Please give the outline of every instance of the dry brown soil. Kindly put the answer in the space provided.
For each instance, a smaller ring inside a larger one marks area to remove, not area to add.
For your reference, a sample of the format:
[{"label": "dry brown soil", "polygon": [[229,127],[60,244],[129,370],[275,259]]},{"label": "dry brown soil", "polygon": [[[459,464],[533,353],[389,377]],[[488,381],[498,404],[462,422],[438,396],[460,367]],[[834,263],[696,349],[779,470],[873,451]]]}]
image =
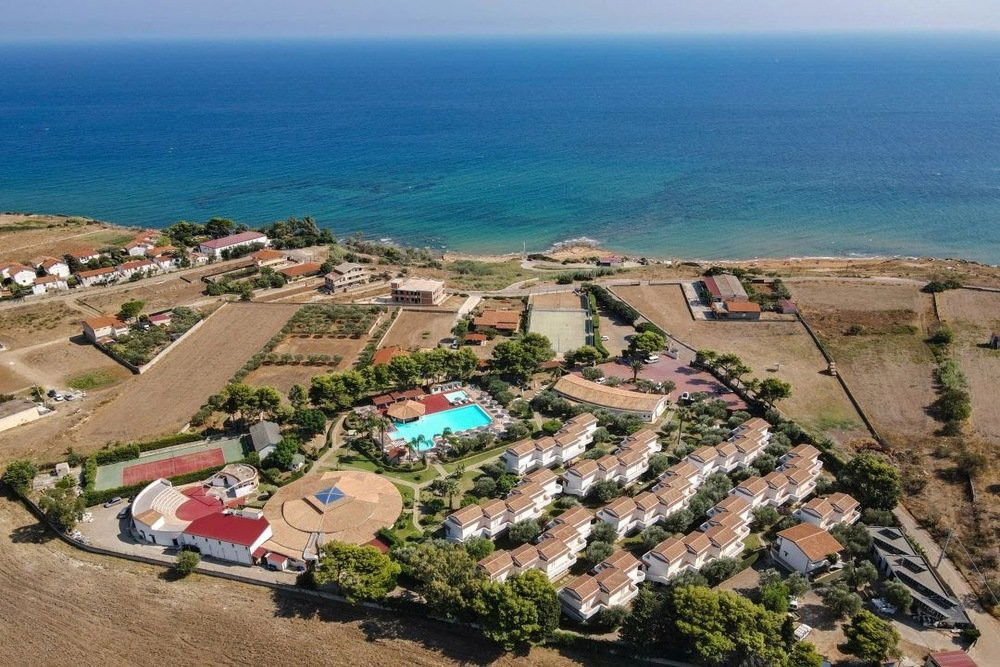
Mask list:
[{"label": "dry brown soil", "polygon": [[134,440],[178,431],[211,394],[219,391],[249,357],[258,352],[299,307],[292,304],[231,303],[221,308],[208,318],[201,327],[171,349],[164,358],[142,375],[135,376],[124,384],[117,398],[97,410],[91,418],[70,437],[83,451],[113,440]]},{"label": "dry brown soil", "polygon": [[80,322],[89,315],[58,301],[35,303],[8,309],[0,310],[0,342],[9,348],[23,347],[61,338],[67,338],[81,333]]},{"label": "dry brown soil", "polygon": [[532,295],[529,302],[531,306],[540,309],[569,310],[577,310],[585,308],[581,296],[577,295],[572,292],[559,292],[555,293],[549,293]]},{"label": "dry brown soil", "polygon": [[522,658],[502,654],[483,640],[435,622],[312,601],[258,587],[196,575],[174,582],[159,568],[87,554],[71,548],[39,528],[35,521],[21,505],[0,497],[0,616],[3,620],[0,665],[158,665],[169,664],[278,665],[291,664],[354,665],[448,665],[452,664],[551,665],[577,664],[549,649],[535,649]]},{"label": "dry brown soil", "polygon": [[450,336],[455,314],[446,312],[440,313],[409,310],[403,310],[392,325],[382,345],[387,346],[398,345],[405,349],[419,348],[424,349],[430,349],[436,347],[441,339]]}]

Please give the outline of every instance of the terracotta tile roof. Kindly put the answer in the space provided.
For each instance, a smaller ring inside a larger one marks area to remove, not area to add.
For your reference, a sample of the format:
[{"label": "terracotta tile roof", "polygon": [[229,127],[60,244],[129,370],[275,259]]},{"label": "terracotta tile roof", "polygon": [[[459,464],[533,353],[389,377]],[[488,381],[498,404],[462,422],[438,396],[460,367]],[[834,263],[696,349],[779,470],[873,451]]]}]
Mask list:
[{"label": "terracotta tile roof", "polygon": [[740,483],[736,488],[744,491],[754,497],[766,491],[768,484],[762,477],[756,476],[747,479]]},{"label": "terracotta tile roof", "polygon": [[831,505],[841,513],[845,514],[850,512],[859,507],[859,502],[851,496],[845,493],[836,493],[829,496],[827,500],[829,501]]},{"label": "terracotta tile roof", "polygon": [[591,598],[598,593],[600,587],[595,577],[588,574],[584,574],[578,576],[569,582],[562,590],[581,600],[585,601]]},{"label": "terracotta tile roof", "polygon": [[787,487],[789,482],[788,476],[779,471],[774,471],[763,478],[763,481],[769,485],[767,486],[777,489],[782,489]]},{"label": "terracotta tile roof", "polygon": [[668,563],[672,563],[683,557],[686,552],[686,548],[684,543],[679,537],[669,537],[654,547],[650,553]]},{"label": "terracotta tile roof", "polygon": [[820,453],[818,449],[808,444],[801,444],[790,450],[785,456],[789,459],[798,458],[815,459],[819,457]]},{"label": "terracotta tile roof", "polygon": [[498,310],[486,310],[481,315],[474,318],[473,323],[475,327],[486,327],[501,330],[516,330],[520,323],[520,314],[518,311]]},{"label": "terracotta tile roof", "polygon": [[833,514],[834,509],[831,503],[826,498],[814,498],[802,506],[801,510],[808,512],[824,519]]},{"label": "terracotta tile roof", "polygon": [[542,538],[554,538],[562,541],[565,543],[579,539],[579,534],[577,530],[573,525],[565,524],[559,524],[543,532]]},{"label": "terracotta tile roof", "polygon": [[665,488],[658,491],[657,494],[660,504],[667,508],[675,507],[677,504],[682,503],[686,496],[682,489],[669,488]]},{"label": "terracotta tile roof", "polygon": [[715,461],[718,457],[718,453],[714,446],[703,446],[692,452],[688,457],[689,458],[701,461],[707,463]]},{"label": "terracotta tile roof", "polygon": [[461,526],[465,526],[479,521],[483,514],[482,508],[478,505],[470,505],[453,512],[448,516],[448,520]]},{"label": "terracotta tile roof", "polygon": [[777,537],[795,544],[810,561],[818,561],[830,554],[839,552],[844,548],[831,534],[815,525],[803,522],[777,533]]},{"label": "terracotta tile roof", "polygon": [[618,458],[613,454],[609,454],[602,457],[596,461],[597,466],[602,470],[607,471],[616,469],[619,464]]},{"label": "terracotta tile roof", "polygon": [[743,513],[749,510],[750,506],[748,502],[739,496],[735,495],[729,495],[715,505],[715,510],[719,512],[738,514]]},{"label": "terracotta tile roof", "polygon": [[657,434],[653,431],[649,429],[642,429],[627,437],[622,444],[622,448],[630,448],[640,446],[648,448],[649,444],[658,440]]},{"label": "terracotta tile roof", "polygon": [[117,269],[113,267],[104,267],[102,268],[81,271],[77,274],[81,279],[86,278],[115,273],[117,273]]},{"label": "terracotta tile roof", "polygon": [[594,519],[594,512],[583,507],[576,507],[567,510],[555,517],[554,522],[560,524],[568,525],[577,528],[582,525],[589,523]]},{"label": "terracotta tile roof", "polygon": [[595,580],[602,590],[603,590],[609,595],[613,594],[628,586],[632,583],[630,578],[622,571],[617,568],[612,567],[603,569],[594,576]]},{"label": "terracotta tile roof", "polygon": [[688,551],[694,554],[698,554],[707,550],[710,546],[711,542],[708,537],[704,533],[696,531],[685,536],[682,541]]},{"label": "terracotta tile roof", "polygon": [[524,544],[509,552],[514,564],[521,568],[529,567],[535,564],[539,559],[539,552],[537,546],[530,544]]},{"label": "terracotta tile roof", "polygon": [[555,391],[564,395],[570,399],[607,408],[634,412],[651,413],[656,412],[666,399],[665,395],[645,394],[599,384],[586,380],[581,377],[570,374],[560,378],[554,387]]},{"label": "terracotta tile roof", "polygon": [[514,495],[505,501],[507,507],[512,513],[516,514],[533,507],[534,503],[531,497],[527,495]]},{"label": "terracotta tile roof", "polygon": [[617,458],[621,465],[628,467],[636,465],[648,461],[648,450],[637,447],[624,450],[617,454]]},{"label": "terracotta tile roof", "polygon": [[705,536],[718,548],[722,549],[739,539],[739,535],[731,527],[722,525],[712,527],[705,531]]},{"label": "terracotta tile roof", "polygon": [[533,453],[535,449],[534,441],[529,438],[515,442],[508,447],[506,451],[515,456],[520,457],[528,455]]},{"label": "terracotta tile roof", "polygon": [[586,477],[597,472],[599,467],[597,461],[590,459],[585,459],[576,463],[567,470],[565,474],[573,474],[582,477]]},{"label": "terracotta tile roof", "polygon": [[641,562],[629,552],[623,549],[619,549],[610,556],[600,563],[598,567],[603,568],[611,567],[616,568],[626,573],[641,566]]},{"label": "terracotta tile roof", "polygon": [[296,277],[316,274],[320,272],[321,264],[314,262],[305,262],[300,264],[280,269],[278,272],[288,277]]},{"label": "terracotta tile roof", "polygon": [[540,559],[547,561],[551,561],[561,557],[570,553],[570,549],[564,541],[554,536],[550,536],[540,541],[537,546],[537,552]]},{"label": "terracotta tile roof", "polygon": [[253,519],[235,515],[220,513],[214,513],[195,519],[183,530],[187,534],[245,546],[249,546],[259,539],[269,526],[268,520],[264,518]]},{"label": "terracotta tile roof", "polygon": [[648,491],[647,491],[634,496],[633,500],[636,506],[642,511],[647,511],[654,508],[659,505],[659,498],[654,494]]},{"label": "terracotta tile roof", "polygon": [[558,479],[554,473],[549,468],[541,468],[524,476],[524,481],[530,482],[544,486],[554,480]]},{"label": "terracotta tile roof", "polygon": [[534,447],[537,451],[544,452],[554,448],[557,444],[553,437],[544,437],[534,441]]},{"label": "terracotta tile roof", "polygon": [[733,300],[727,300],[724,302],[727,310],[731,312],[754,312],[758,313],[762,310],[759,305],[753,302]]},{"label": "terracotta tile roof", "polygon": [[636,505],[632,498],[624,496],[609,503],[601,509],[619,518],[623,518],[627,516],[636,509]]},{"label": "terracotta tile roof", "polygon": [[506,513],[507,509],[507,504],[502,500],[497,499],[484,503],[480,506],[482,510],[483,516],[489,519],[493,519]]},{"label": "terracotta tile roof", "polygon": [[814,474],[809,469],[802,468],[798,469],[794,469],[786,472],[786,476],[793,484],[798,485],[806,484],[814,479]]},{"label": "terracotta tile roof", "polygon": [[257,261],[269,261],[278,259],[282,259],[286,256],[284,252],[268,248],[265,248],[251,254],[251,258]]},{"label": "terracotta tile roof", "polygon": [[126,324],[113,315],[106,315],[84,320],[83,323],[92,329],[95,330],[106,327],[122,328],[126,327]]}]

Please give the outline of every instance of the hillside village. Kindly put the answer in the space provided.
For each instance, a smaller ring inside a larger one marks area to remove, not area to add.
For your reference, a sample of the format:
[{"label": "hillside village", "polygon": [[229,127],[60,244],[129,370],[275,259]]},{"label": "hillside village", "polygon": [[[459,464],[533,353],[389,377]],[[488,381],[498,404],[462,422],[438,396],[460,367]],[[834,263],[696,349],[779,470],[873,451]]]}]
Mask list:
[{"label": "hillside village", "polygon": [[[617,256],[588,247],[489,260],[450,256],[354,237],[338,238],[309,219],[281,221],[255,230],[223,219],[143,231],[28,217],[23,244],[0,255],[0,393],[0,456],[5,482],[37,517],[74,547],[101,554],[110,569],[118,556],[166,568],[176,576],[219,576],[318,595],[329,605],[362,603],[467,625],[507,651],[544,644],[698,664],[888,664],[985,664],[999,653],[997,620],[996,469],[989,454],[1000,433],[992,386],[999,371],[1000,274],[990,267],[932,260],[907,262],[706,264]],[[87,245],[88,236],[115,242]]]}]

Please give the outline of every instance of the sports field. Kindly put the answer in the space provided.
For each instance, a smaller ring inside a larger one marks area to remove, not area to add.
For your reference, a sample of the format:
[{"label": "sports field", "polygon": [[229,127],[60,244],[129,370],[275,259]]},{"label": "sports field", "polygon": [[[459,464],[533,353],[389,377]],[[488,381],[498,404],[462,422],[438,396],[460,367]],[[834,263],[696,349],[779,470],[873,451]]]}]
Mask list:
[{"label": "sports field", "polygon": [[201,441],[148,452],[136,459],[105,465],[98,468],[95,489],[102,490],[149,481],[163,477],[170,477],[238,461],[243,458],[243,447],[239,439]]},{"label": "sports field", "polygon": [[550,341],[555,352],[560,355],[588,343],[588,336],[589,318],[585,310],[540,310],[533,308],[530,313],[529,332],[545,335]]}]

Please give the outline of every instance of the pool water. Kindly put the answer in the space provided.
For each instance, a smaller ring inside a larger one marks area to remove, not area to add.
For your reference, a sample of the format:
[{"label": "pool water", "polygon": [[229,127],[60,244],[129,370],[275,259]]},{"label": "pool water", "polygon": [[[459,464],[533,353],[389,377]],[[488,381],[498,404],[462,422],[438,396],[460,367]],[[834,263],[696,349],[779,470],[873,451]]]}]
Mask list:
[{"label": "pool water", "polygon": [[451,404],[461,401],[467,400],[469,398],[465,391],[459,391],[449,392],[444,395],[445,399]]},{"label": "pool water", "polygon": [[412,443],[422,434],[427,441],[419,447],[420,451],[434,447],[433,438],[443,433],[446,428],[451,429],[452,433],[457,433],[490,424],[493,419],[478,405],[472,404],[427,415],[412,422],[395,424],[395,437],[401,438]]}]

